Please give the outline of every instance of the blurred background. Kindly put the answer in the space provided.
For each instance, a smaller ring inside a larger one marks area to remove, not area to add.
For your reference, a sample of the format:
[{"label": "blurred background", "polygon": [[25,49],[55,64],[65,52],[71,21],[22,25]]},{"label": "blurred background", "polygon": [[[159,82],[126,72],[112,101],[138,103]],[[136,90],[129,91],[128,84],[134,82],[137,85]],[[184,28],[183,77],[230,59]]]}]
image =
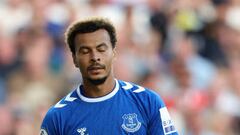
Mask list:
[{"label": "blurred background", "polygon": [[48,108],[76,87],[81,81],[81,76],[77,68],[73,64],[70,51],[64,42],[64,33],[67,27],[72,21],[91,16],[99,16],[108,17],[116,27],[118,39],[117,46],[117,59],[114,64],[116,78],[133,82],[154,90],[161,95],[170,111],[171,115],[180,134],[185,135],[240,135],[240,0],[234,0],[0,0],[0,135],[37,135],[43,118]]}]

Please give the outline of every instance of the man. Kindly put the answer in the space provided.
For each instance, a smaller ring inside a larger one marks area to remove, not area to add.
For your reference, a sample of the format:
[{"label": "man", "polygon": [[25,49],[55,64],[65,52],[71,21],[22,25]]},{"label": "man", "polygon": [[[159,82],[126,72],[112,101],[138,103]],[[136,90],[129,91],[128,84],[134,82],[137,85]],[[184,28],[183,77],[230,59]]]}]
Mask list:
[{"label": "man", "polygon": [[71,25],[65,34],[66,42],[70,48],[75,66],[79,69],[82,75],[83,81],[78,88],[74,90],[49,110],[44,119],[41,128],[41,135],[127,135],[131,134],[138,135],[178,135],[167,110],[163,102],[158,95],[151,91],[135,84],[115,79],[113,73],[112,64],[115,58],[116,50],[115,51],[116,39],[116,34],[114,26],[106,19],[102,18],[90,18],[92,19],[77,22]]}]

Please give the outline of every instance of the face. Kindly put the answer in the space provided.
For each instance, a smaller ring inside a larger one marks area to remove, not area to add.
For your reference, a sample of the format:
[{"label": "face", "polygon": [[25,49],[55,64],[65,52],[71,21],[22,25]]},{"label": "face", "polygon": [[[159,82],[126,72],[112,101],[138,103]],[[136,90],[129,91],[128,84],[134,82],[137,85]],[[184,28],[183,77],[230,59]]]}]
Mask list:
[{"label": "face", "polygon": [[101,29],[94,32],[81,34],[77,34],[74,41],[75,45],[75,55],[73,55],[73,58],[75,66],[79,68],[81,72],[84,81],[89,81],[94,84],[100,84],[104,82],[109,76],[113,74],[112,71],[112,63],[114,59],[115,54],[115,50],[112,46],[109,35],[107,31],[103,29]]}]

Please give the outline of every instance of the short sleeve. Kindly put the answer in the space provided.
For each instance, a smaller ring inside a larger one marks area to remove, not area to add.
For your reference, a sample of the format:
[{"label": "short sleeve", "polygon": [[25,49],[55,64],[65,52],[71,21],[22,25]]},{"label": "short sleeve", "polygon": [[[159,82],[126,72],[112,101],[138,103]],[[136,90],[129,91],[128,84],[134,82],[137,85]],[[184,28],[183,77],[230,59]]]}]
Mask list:
[{"label": "short sleeve", "polygon": [[57,121],[56,114],[50,109],[47,113],[44,119],[43,120],[40,131],[40,135],[62,135],[57,131],[60,131],[56,128],[58,127],[57,124],[58,122]]},{"label": "short sleeve", "polygon": [[158,95],[154,96],[156,97],[152,97],[151,104],[151,118],[148,125],[148,133],[151,135],[178,135],[176,128],[175,128],[173,120],[172,120],[166,107],[164,104],[164,103]]}]

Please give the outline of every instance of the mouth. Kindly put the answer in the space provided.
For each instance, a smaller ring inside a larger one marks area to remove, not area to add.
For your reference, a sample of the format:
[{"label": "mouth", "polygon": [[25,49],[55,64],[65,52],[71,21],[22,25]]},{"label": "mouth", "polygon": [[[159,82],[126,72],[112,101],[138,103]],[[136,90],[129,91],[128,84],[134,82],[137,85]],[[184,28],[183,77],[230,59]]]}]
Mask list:
[{"label": "mouth", "polygon": [[95,75],[100,74],[101,71],[105,69],[105,66],[99,65],[95,65],[97,66],[94,65],[92,66],[91,66],[86,70],[88,70],[90,74],[94,74]]}]

